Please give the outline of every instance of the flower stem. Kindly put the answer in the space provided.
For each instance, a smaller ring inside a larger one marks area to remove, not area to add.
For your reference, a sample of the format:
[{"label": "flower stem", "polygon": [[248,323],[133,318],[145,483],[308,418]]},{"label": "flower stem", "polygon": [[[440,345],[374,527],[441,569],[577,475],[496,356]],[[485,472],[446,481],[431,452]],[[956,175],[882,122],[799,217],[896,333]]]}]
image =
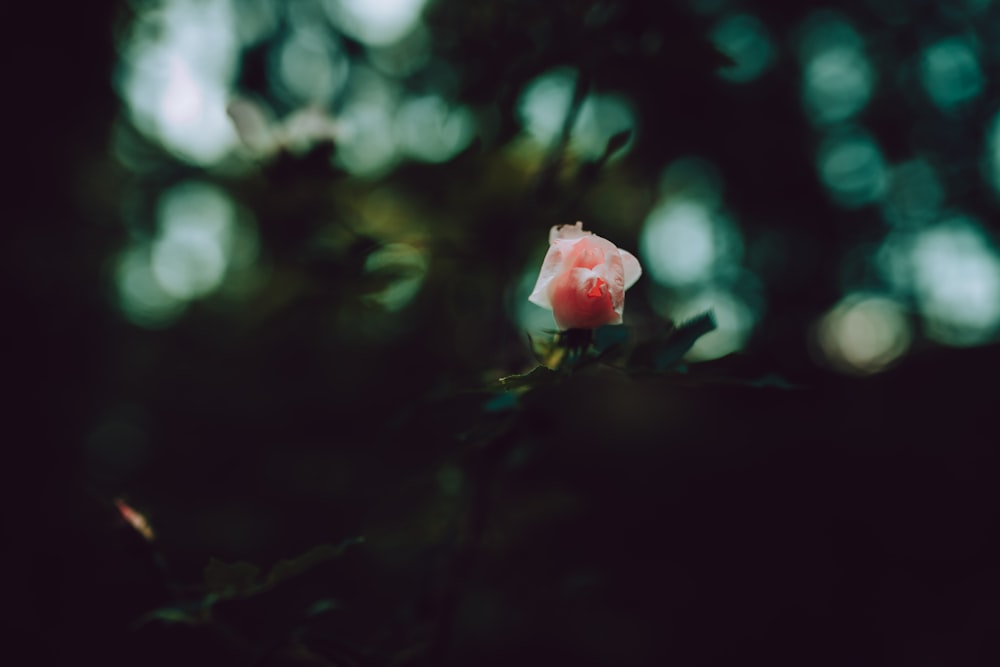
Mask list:
[{"label": "flower stem", "polygon": [[570,329],[558,333],[556,339],[556,346],[565,349],[566,354],[559,367],[566,363],[574,365],[583,357],[590,348],[593,342],[593,329]]}]

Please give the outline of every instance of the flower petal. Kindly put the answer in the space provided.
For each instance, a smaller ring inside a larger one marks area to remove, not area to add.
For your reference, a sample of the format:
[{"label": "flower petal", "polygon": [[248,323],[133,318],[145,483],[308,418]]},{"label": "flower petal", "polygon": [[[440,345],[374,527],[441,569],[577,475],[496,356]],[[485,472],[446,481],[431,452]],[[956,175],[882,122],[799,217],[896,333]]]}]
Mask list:
[{"label": "flower petal", "polygon": [[560,247],[553,245],[549,249],[545,257],[536,283],[530,296],[529,301],[541,307],[552,310],[552,305],[549,292],[550,283],[561,271],[563,255]]},{"label": "flower petal", "polygon": [[557,324],[563,330],[575,328],[595,328],[608,324],[620,324],[623,319],[613,303],[612,296],[607,284],[596,272],[583,268],[574,268],[559,275],[553,283],[552,290],[553,313]]},{"label": "flower petal", "polygon": [[634,255],[627,251],[619,249],[624,269],[624,289],[628,289],[637,282],[642,273],[641,267],[638,260]]},{"label": "flower petal", "polygon": [[590,232],[582,232],[582,221],[574,225],[565,225],[553,226],[550,230],[550,247],[545,257],[537,280],[529,299],[533,303],[547,309],[552,309],[550,291],[550,284],[553,278],[574,265],[575,247],[578,243],[593,236]]},{"label": "flower petal", "polygon": [[592,232],[587,232],[582,229],[583,223],[579,221],[572,225],[556,225],[551,228],[549,238],[550,244],[558,240],[576,240],[583,237],[592,235]]}]

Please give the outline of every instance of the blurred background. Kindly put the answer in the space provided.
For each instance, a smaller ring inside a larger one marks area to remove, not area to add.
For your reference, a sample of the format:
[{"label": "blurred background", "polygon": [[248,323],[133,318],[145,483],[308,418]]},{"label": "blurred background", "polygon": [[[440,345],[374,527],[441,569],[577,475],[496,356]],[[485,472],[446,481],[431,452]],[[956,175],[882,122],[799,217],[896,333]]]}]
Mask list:
[{"label": "blurred background", "polygon": [[[511,664],[572,660],[577,664],[724,664],[749,657],[815,664],[995,664],[1000,578],[992,386],[1000,327],[1000,259],[995,218],[1000,207],[1000,7],[988,0],[845,0],[840,2],[528,0],[125,0],[38,11],[11,24],[8,131],[13,139],[8,224],[10,384],[26,404],[12,415],[9,519],[17,531],[8,624],[48,661],[86,653],[129,664],[199,658],[206,664]],[[535,367],[531,343],[555,329],[551,313],[528,302],[552,225],[576,222],[637,255],[645,273],[626,298],[625,331],[633,343],[711,308],[719,327],[696,342],[679,373],[635,377],[607,368],[517,397],[489,389],[497,379]],[[226,598],[229,607],[204,615],[203,570],[211,558],[260,566],[363,536],[339,556],[273,590]],[[152,526],[152,542],[131,529],[136,511]],[[154,608],[174,611],[139,623]]]}]

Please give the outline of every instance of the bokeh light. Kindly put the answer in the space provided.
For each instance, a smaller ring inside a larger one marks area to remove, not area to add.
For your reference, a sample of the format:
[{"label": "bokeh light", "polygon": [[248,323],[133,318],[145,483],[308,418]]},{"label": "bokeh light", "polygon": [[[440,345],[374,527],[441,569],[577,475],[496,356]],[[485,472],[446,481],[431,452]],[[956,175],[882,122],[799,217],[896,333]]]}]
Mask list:
[{"label": "bokeh light", "polygon": [[845,20],[834,14],[824,12],[815,14],[806,21],[802,31],[799,52],[803,70],[803,103],[810,118],[817,123],[824,124],[847,120],[863,109],[869,101],[875,86],[875,71],[866,53],[861,35]]},{"label": "bokeh light", "polygon": [[685,357],[688,361],[695,362],[716,359],[738,351],[744,348],[748,341],[759,315],[749,303],[731,290],[712,286],[685,298],[670,308],[668,315],[672,319],[680,322],[710,310],[714,317],[717,327],[697,340]]},{"label": "bokeh light", "polygon": [[154,276],[166,292],[179,299],[187,299],[202,296],[212,291],[221,283],[225,268],[225,257],[219,245],[207,235],[186,230],[181,233],[167,234],[155,242],[152,249],[152,268]]},{"label": "bokeh light", "polygon": [[979,226],[967,218],[955,218],[928,229],[917,236],[912,245],[909,257],[913,274],[913,287],[919,308],[925,320],[927,335],[943,343],[953,345],[974,345],[993,339],[1000,325],[1000,257]]},{"label": "bokeh light", "polygon": [[220,288],[230,269],[251,270],[257,258],[258,246],[256,233],[240,215],[228,193],[217,187],[200,181],[189,181],[177,185],[166,191],[159,200],[156,213],[157,227],[153,239],[140,239],[122,253],[117,264],[116,281],[121,309],[127,320],[144,327],[155,328],[167,326],[181,314],[190,300],[204,297]]},{"label": "bokeh light", "polygon": [[119,307],[127,320],[141,327],[154,329],[163,327],[174,321],[186,309],[186,302],[166,292],[154,275],[151,266],[150,247],[146,244],[137,244],[124,251],[118,259],[116,269],[116,283]]},{"label": "bokeh light", "polygon": [[397,86],[376,71],[369,68],[359,66],[354,69],[348,102],[337,118],[339,139],[335,159],[338,164],[351,173],[358,176],[374,178],[386,173],[399,160],[399,151],[395,139],[393,114],[398,104],[400,94]]},{"label": "bokeh light", "polygon": [[375,46],[384,46],[400,40],[419,25],[420,19],[426,0],[325,0],[324,5],[330,19],[341,31],[364,43]]},{"label": "bokeh light", "polygon": [[739,229],[723,209],[721,196],[722,186],[718,170],[709,162],[695,157],[686,157],[671,163],[664,171],[659,184],[660,198],[646,217],[639,241],[639,249],[644,269],[659,284],[670,288],[689,287],[734,276],[742,259],[743,243]]},{"label": "bokeh light", "polygon": [[163,290],[178,299],[188,300],[203,296],[215,290],[221,283],[225,273],[235,225],[235,209],[229,197],[220,189],[203,183],[191,182],[176,186],[163,195],[158,211],[159,233],[152,246],[152,271]]},{"label": "bokeh light", "polygon": [[436,94],[409,98],[402,103],[396,113],[394,125],[395,135],[401,151],[408,156],[422,161],[435,163],[448,160],[468,145],[474,134],[475,128],[474,118],[467,108],[450,106],[443,98]]},{"label": "bokeh light", "polygon": [[742,248],[737,231],[728,220],[697,200],[678,199],[665,201],[652,210],[647,216],[640,241],[640,252],[643,259],[643,265],[654,280],[667,286],[685,286],[710,280],[720,268],[739,261]]},{"label": "bokeh light", "polygon": [[322,108],[314,106],[309,106],[298,110],[287,117],[282,125],[278,127],[277,136],[282,145],[294,153],[304,153],[321,141],[336,142],[342,139],[341,124]]},{"label": "bokeh light", "polygon": [[918,158],[895,166],[890,170],[882,210],[884,218],[892,225],[899,228],[909,228],[922,226],[931,222],[938,217],[944,202],[944,187],[934,168],[927,160]]},{"label": "bokeh light", "polygon": [[518,101],[517,107],[520,120],[525,131],[537,142],[546,146],[551,144],[558,136],[572,99],[575,75],[572,70],[561,68],[542,75],[528,84]]},{"label": "bokeh light", "polygon": [[733,82],[742,83],[753,81],[769,68],[775,57],[775,48],[766,27],[757,17],[746,14],[734,14],[724,18],[712,29],[711,38],[715,45],[735,62],[734,66],[724,68],[719,71],[719,77]]},{"label": "bokeh light", "polygon": [[[517,104],[518,115],[527,135],[542,147],[547,148],[554,144],[560,134],[571,103],[577,74],[568,68],[560,68],[541,75],[528,84],[522,93]],[[584,99],[571,132],[571,151],[586,159],[596,159],[602,156],[611,137],[622,131],[636,129],[635,115],[629,102],[622,96],[614,94],[590,94]],[[624,156],[634,140],[634,135],[624,147],[612,156],[613,160]]]},{"label": "bokeh light", "polygon": [[589,159],[596,159],[602,156],[607,148],[608,141],[613,135],[632,129],[633,133],[622,147],[609,157],[611,162],[615,161],[627,154],[635,140],[636,120],[631,104],[624,96],[613,94],[595,94],[587,97],[584,102],[572,134],[572,148],[583,157]]},{"label": "bokeh light", "polygon": [[235,33],[243,47],[252,47],[271,36],[278,29],[282,16],[282,5],[272,0],[243,0],[239,5],[239,10],[236,14]]},{"label": "bokeh light", "polygon": [[394,243],[385,245],[367,256],[364,266],[366,273],[387,275],[391,278],[383,288],[375,293],[367,295],[369,301],[377,304],[390,311],[397,311],[409,304],[419,291],[428,270],[429,262],[425,253],[411,244]]},{"label": "bokeh light", "polygon": [[825,362],[838,371],[853,374],[870,374],[883,370],[902,356],[908,350],[912,340],[912,334],[905,310],[900,303],[886,296],[863,293],[855,293],[847,296],[821,318],[816,330],[816,342]]},{"label": "bokeh light", "polygon": [[1000,326],[1000,260],[994,243],[988,238],[979,224],[967,217],[954,217],[909,234],[900,233],[890,234],[879,249],[876,259],[881,274],[899,295],[912,299],[924,322],[924,333],[933,340],[949,345],[961,346],[981,344],[994,339]]},{"label": "bokeh light", "polygon": [[346,84],[349,71],[349,61],[337,42],[332,38],[328,31],[312,27],[304,27],[292,31],[276,51],[276,67],[271,79],[278,83],[277,92],[294,104],[305,105],[329,105]]},{"label": "bokeh light", "polygon": [[817,153],[817,166],[820,177],[834,201],[848,208],[858,207],[879,200],[887,187],[887,168],[880,150],[870,135],[858,128],[841,128],[826,137]]},{"label": "bokeh light", "polygon": [[945,111],[958,107],[979,95],[984,85],[984,78],[976,52],[969,40],[959,37],[952,37],[932,44],[925,49],[921,57],[920,68],[921,80],[929,96],[936,106]]},{"label": "bokeh light", "polygon": [[237,43],[231,6],[224,0],[170,0],[158,11],[145,13],[123,45],[122,65],[117,80],[119,90],[136,127],[182,159],[201,165],[211,165],[222,159],[237,143],[235,131],[226,113],[227,100],[236,69]]}]

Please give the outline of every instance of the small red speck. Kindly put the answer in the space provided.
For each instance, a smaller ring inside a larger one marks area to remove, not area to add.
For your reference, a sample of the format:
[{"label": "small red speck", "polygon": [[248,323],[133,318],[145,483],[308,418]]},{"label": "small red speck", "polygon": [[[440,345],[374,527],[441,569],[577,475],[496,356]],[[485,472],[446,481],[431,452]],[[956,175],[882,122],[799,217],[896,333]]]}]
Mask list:
[{"label": "small red speck", "polygon": [[603,288],[606,283],[601,279],[597,279],[594,283],[591,289],[587,292],[587,296],[593,298],[597,298],[602,296],[603,292]]}]

